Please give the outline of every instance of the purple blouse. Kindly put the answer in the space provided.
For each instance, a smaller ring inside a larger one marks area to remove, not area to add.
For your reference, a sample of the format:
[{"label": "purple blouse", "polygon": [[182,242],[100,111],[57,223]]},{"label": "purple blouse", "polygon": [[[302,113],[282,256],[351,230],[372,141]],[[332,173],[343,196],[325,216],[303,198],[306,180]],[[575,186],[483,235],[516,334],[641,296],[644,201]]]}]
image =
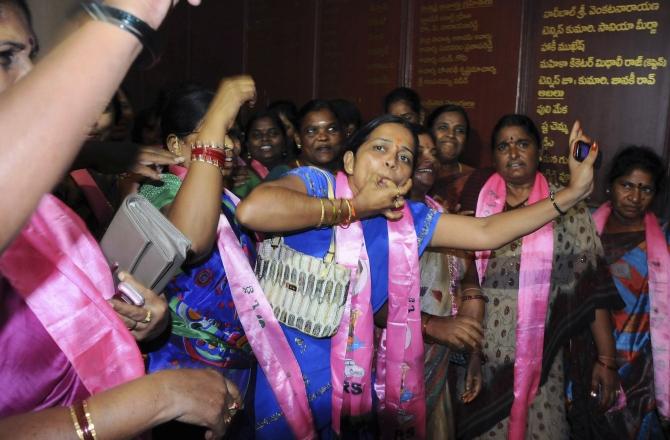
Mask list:
[{"label": "purple blouse", "polygon": [[88,397],[89,393],[80,380],[71,364],[22,298],[14,290],[7,280],[0,276],[0,418],[27,412],[40,410],[56,406],[68,406],[77,401]]}]

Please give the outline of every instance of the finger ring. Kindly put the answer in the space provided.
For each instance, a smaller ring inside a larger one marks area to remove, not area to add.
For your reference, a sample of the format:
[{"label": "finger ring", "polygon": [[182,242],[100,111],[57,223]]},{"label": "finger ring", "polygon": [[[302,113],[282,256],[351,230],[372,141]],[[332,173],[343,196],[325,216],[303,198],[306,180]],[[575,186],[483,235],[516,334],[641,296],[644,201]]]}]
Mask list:
[{"label": "finger ring", "polygon": [[145,324],[146,324],[150,323],[152,318],[152,314],[150,309],[148,309],[145,317],[141,322]]},{"label": "finger ring", "polygon": [[129,328],[129,332],[130,331],[136,330],[134,329],[136,328],[138,323],[137,321],[132,321],[134,322],[132,326],[132,327]]},{"label": "finger ring", "polygon": [[590,393],[590,395],[592,398],[596,398],[597,397],[597,393],[596,392],[592,390]]}]

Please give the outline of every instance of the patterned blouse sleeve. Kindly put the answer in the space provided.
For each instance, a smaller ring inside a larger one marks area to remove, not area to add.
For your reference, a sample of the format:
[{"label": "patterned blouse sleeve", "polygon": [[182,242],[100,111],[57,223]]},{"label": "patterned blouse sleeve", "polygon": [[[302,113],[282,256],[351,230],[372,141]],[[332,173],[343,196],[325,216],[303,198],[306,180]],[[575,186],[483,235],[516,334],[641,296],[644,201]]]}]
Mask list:
[{"label": "patterned blouse sleeve", "polygon": [[307,190],[307,194],[312,197],[328,197],[328,182],[330,181],[331,185],[334,185],[334,177],[329,173],[314,167],[301,167],[292,170],[285,174],[285,176],[293,175],[299,177],[303,182]]},{"label": "patterned blouse sleeve", "polygon": [[141,195],[148,199],[156,208],[161,209],[165,206],[171,204],[174,200],[181,186],[181,182],[179,178],[172,174],[162,174],[161,177],[162,185],[145,184],[141,186],[139,193]]},{"label": "patterned blouse sleeve", "polygon": [[437,211],[429,207],[424,202],[409,201],[409,207],[413,217],[418,243],[418,248],[419,256],[421,256],[430,243],[441,214]]}]

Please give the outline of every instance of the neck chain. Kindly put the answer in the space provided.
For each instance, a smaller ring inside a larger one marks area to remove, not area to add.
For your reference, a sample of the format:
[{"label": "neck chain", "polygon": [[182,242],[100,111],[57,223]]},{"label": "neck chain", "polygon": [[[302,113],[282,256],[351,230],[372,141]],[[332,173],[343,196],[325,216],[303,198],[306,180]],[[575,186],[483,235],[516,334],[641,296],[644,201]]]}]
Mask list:
[{"label": "neck chain", "polygon": [[513,206],[511,205],[506,201],[505,204],[505,211],[510,211],[518,208],[524,205],[528,202],[528,198],[527,198],[521,202],[520,203]]}]

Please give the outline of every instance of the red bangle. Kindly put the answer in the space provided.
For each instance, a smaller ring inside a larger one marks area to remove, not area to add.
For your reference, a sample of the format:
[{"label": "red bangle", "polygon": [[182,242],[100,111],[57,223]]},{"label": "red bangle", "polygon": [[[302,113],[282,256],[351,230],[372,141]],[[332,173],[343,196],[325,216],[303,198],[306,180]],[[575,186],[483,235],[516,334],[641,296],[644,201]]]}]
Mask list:
[{"label": "red bangle", "polygon": [[217,160],[224,162],[227,158],[223,150],[207,147],[194,147],[190,150],[192,155],[199,155],[208,156]]},{"label": "red bangle", "polygon": [[230,165],[232,161],[232,156],[228,157],[224,150],[209,147],[197,146],[191,148],[191,162],[205,162],[214,165],[220,169],[224,168],[227,161]]}]

